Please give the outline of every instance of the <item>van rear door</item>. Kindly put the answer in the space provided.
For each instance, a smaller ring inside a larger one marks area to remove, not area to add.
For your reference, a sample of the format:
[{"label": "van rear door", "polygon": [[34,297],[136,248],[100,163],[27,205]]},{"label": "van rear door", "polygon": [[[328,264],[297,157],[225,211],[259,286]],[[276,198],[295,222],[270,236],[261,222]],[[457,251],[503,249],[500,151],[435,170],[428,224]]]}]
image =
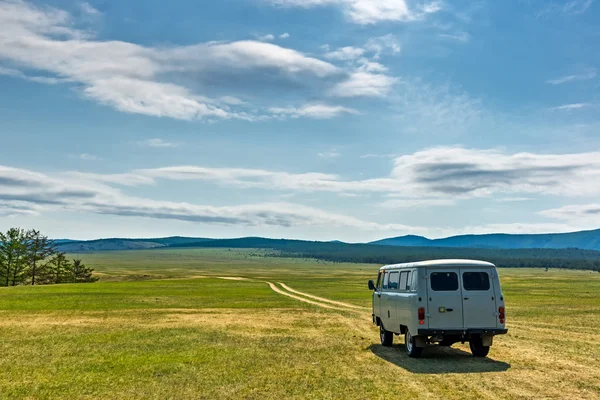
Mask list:
[{"label": "van rear door", "polygon": [[459,281],[459,269],[444,268],[438,269],[432,268],[427,270],[427,282],[429,325],[429,329],[463,329],[463,302],[460,282]]},{"label": "van rear door", "polygon": [[465,329],[476,328],[495,328],[497,316],[494,285],[492,279],[496,279],[493,269],[485,268],[460,269],[462,283],[463,307],[463,317]]}]

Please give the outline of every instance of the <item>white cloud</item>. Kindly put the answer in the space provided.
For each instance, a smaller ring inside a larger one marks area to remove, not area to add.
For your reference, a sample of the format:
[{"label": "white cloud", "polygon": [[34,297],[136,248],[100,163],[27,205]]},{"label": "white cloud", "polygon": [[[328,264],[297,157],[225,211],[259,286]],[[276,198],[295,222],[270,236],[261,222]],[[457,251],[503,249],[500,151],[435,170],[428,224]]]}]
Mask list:
[{"label": "white cloud", "polygon": [[331,149],[331,150],[324,152],[322,152],[318,153],[318,156],[325,159],[335,159],[340,157],[342,155],[335,149]]},{"label": "white cloud", "polygon": [[597,75],[597,68],[586,67],[584,68],[579,68],[578,72],[573,74],[567,75],[545,81],[548,83],[554,85],[558,85],[566,83],[589,80],[594,79]]},{"label": "white cloud", "polygon": [[587,11],[592,4],[593,4],[594,0],[573,0],[568,2],[563,6],[562,11],[567,14],[581,14]]},{"label": "white cloud", "polygon": [[76,156],[80,159],[86,161],[98,161],[102,160],[102,158],[98,156],[90,154],[84,153],[83,153]]},{"label": "white cloud", "polygon": [[495,201],[503,203],[510,202],[518,202],[529,201],[533,199],[529,197],[505,197],[503,198],[496,198]]},{"label": "white cloud", "polygon": [[397,157],[397,154],[391,154],[393,153],[387,154],[378,154],[368,153],[370,154],[365,154],[360,156],[360,158],[365,158],[363,159],[372,158],[393,158]]},{"label": "white cloud", "polygon": [[358,48],[350,46],[339,48],[333,51],[328,52],[324,54],[324,57],[328,59],[338,60],[345,61],[354,60],[360,58],[364,54],[365,50],[361,48]]},{"label": "white cloud", "polygon": [[328,119],[336,117],[342,114],[355,114],[358,112],[352,109],[340,106],[333,106],[325,104],[309,104],[298,108],[294,107],[273,107],[268,110],[275,116],[280,118],[287,117],[294,118],[305,117],[317,119]]},{"label": "white cloud", "polygon": [[352,22],[363,25],[373,24],[383,22],[402,22],[418,20],[424,18],[428,14],[437,12],[442,8],[439,1],[418,4],[411,12],[405,0],[264,0],[269,3],[280,6],[309,8],[319,6],[337,6],[341,7],[344,13]]},{"label": "white cloud", "polygon": [[388,68],[381,64],[377,62],[370,61],[366,58],[362,58],[357,61],[359,65],[357,69],[357,71],[363,72],[380,73],[384,73],[388,71]]},{"label": "white cloud", "polygon": [[95,16],[102,14],[100,11],[93,7],[90,3],[86,2],[84,2],[80,4],[80,6],[81,10],[86,14],[90,15]]},{"label": "white cloud", "polygon": [[551,108],[551,110],[575,110],[585,108],[592,106],[591,104],[587,103],[574,103],[572,104],[567,104]]},{"label": "white cloud", "polygon": [[389,34],[386,35],[369,39],[365,45],[365,49],[370,52],[374,54],[374,59],[379,59],[382,54],[397,54],[401,51],[401,47],[395,35]]},{"label": "white cloud", "polygon": [[[67,12],[49,7],[37,7],[24,1],[0,0],[0,58],[9,64],[0,67],[0,74],[46,83],[72,82],[85,97],[124,112],[188,120],[233,118],[258,121],[261,117],[230,109],[238,104],[227,103],[196,93],[193,88],[181,86],[180,82],[187,80],[197,82],[199,87],[209,81],[218,90],[226,90],[230,82],[238,82],[232,89],[244,91],[244,82],[252,82],[251,74],[269,72],[269,76],[292,81],[315,79],[324,87],[330,84],[330,78],[340,79],[348,73],[329,63],[274,44],[254,41],[214,42],[185,46],[172,46],[150,47],[119,41],[95,41],[91,32],[76,28],[77,24]],[[39,71],[52,75],[48,77],[26,75],[23,70]],[[281,88],[281,80],[273,79],[273,88]]]},{"label": "white cloud", "polygon": [[432,136],[437,134],[447,139],[450,135],[455,135],[469,131],[475,127],[485,118],[489,117],[483,108],[480,101],[472,98],[459,87],[454,87],[450,85],[433,86],[418,80],[408,80],[404,79],[396,81],[396,88],[389,98],[394,117],[405,132],[419,135],[425,132]]},{"label": "white cloud", "polygon": [[329,95],[337,97],[358,97],[362,96],[367,97],[384,97],[389,93],[392,87],[397,81],[397,79],[383,74],[373,73],[361,71],[358,71],[351,74],[347,80],[337,84],[330,90]]},{"label": "white cloud", "polygon": [[589,184],[600,179],[600,153],[552,154],[518,153],[511,154],[496,150],[484,150],[446,147],[426,150],[397,158],[391,175],[404,184],[407,189],[426,194],[441,196],[489,196],[496,193],[533,193],[570,196],[579,196],[600,194],[600,186]]},{"label": "white cloud", "polygon": [[287,33],[284,33],[280,35],[279,36],[280,39],[286,39],[290,37],[289,33],[285,32]]},{"label": "white cloud", "polygon": [[19,70],[11,68],[8,68],[0,66],[0,75],[3,75],[22,79],[38,83],[53,84],[64,82],[65,80],[60,79],[51,77],[33,76],[26,75],[26,74]]},{"label": "white cloud", "polygon": [[151,138],[153,139],[149,139],[142,141],[138,142],[138,145],[147,147],[164,148],[171,148],[178,147],[178,144],[165,141],[163,139],[157,138]]},{"label": "white cloud", "polygon": [[569,205],[558,208],[545,210],[538,213],[546,217],[571,221],[587,221],[595,223],[600,223],[600,204],[583,204],[579,205]]},{"label": "white cloud", "polygon": [[349,227],[361,230],[412,231],[413,228],[399,224],[381,224],[367,221],[298,204],[284,203],[268,203],[218,207],[181,202],[161,201],[125,195],[112,187],[99,183],[88,175],[63,175],[58,178],[26,170],[0,166],[0,214],[5,215],[16,215],[46,213],[62,210],[76,212],[127,217],[139,217],[185,221],[195,223],[227,225],[295,227],[302,226],[326,226]]},{"label": "white cloud", "polygon": [[469,33],[465,32],[456,32],[458,33],[446,34],[439,34],[438,36],[442,38],[447,39],[454,40],[460,42],[465,43],[469,42],[471,37]]},{"label": "white cloud", "polygon": [[456,204],[456,200],[445,198],[434,198],[430,199],[426,198],[421,198],[417,199],[393,199],[384,201],[377,205],[383,208],[390,209],[418,208],[423,207],[429,207],[450,206]]},{"label": "white cloud", "polygon": [[271,41],[275,40],[275,36],[272,34],[268,34],[263,36],[258,37],[258,40],[263,41]]},{"label": "white cloud", "polygon": [[[600,186],[589,183],[600,181],[600,152],[592,153],[558,154],[509,153],[493,149],[469,149],[457,147],[443,147],[429,149],[397,157],[388,176],[358,180],[347,180],[338,175],[318,173],[291,173],[258,169],[226,168],[216,168],[196,166],[178,166],[137,170],[126,174],[106,175],[85,175],[86,179],[107,183],[135,185],[140,184],[155,184],[158,179],[207,181],[224,186],[300,192],[329,192],[334,193],[385,194],[398,199],[427,199],[431,202],[437,202],[441,199],[457,201],[475,197],[526,197],[531,194],[574,197],[600,195]],[[324,157],[335,157],[339,152],[333,151],[320,153]]]}]

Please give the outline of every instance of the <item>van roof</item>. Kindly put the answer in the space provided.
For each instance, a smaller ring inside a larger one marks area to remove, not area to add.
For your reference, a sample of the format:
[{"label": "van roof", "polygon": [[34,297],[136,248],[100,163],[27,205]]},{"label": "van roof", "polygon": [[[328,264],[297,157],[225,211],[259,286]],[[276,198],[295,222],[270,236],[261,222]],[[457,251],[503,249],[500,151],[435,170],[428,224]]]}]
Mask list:
[{"label": "van roof", "polygon": [[393,264],[384,266],[379,269],[382,270],[404,268],[431,267],[495,267],[495,265],[489,262],[483,261],[463,259],[441,259],[439,260],[430,260],[417,262],[407,263]]}]

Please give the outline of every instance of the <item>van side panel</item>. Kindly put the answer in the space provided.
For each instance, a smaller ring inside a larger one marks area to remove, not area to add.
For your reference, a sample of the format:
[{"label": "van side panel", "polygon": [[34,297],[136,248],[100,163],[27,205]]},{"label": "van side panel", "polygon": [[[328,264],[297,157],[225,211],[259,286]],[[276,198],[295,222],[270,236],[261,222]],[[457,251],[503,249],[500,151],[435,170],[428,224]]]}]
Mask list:
[{"label": "van side panel", "polygon": [[498,272],[496,268],[494,268],[494,272],[495,278],[493,281],[494,286],[496,295],[495,303],[496,327],[503,329],[505,328],[505,323],[500,323],[498,316],[498,311],[499,307],[505,307],[504,296],[502,292],[499,276]]},{"label": "van side panel", "polygon": [[412,270],[414,275],[413,282],[416,286],[415,287],[416,291],[412,292],[406,313],[406,318],[402,321],[402,325],[405,325],[413,335],[417,335],[418,329],[425,329],[429,328],[429,319],[426,318],[423,325],[419,325],[418,316],[418,309],[421,307],[425,308],[425,312],[428,313],[427,304],[427,289],[426,268],[414,268]]}]

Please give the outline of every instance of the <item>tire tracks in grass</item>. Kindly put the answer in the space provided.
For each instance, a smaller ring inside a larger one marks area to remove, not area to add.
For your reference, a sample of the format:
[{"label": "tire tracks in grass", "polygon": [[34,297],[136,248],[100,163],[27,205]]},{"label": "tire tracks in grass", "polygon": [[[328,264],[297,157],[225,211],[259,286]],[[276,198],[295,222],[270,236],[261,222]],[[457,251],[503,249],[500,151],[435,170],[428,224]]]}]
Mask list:
[{"label": "tire tracks in grass", "polygon": [[318,306],[319,307],[339,311],[362,313],[368,311],[367,307],[358,306],[342,302],[331,300],[301,292],[293,289],[281,282],[277,283],[282,287],[279,287],[275,284],[271,282],[240,277],[215,277],[221,279],[241,281],[260,282],[268,284],[271,289],[275,292],[302,302]]},{"label": "tire tracks in grass", "polygon": [[353,311],[346,308],[335,307],[327,304],[321,303],[302,297],[296,295],[281,289],[271,282],[265,281],[270,287],[275,292],[285,296],[307,303],[318,306],[324,308],[336,310],[341,311]]},{"label": "tire tracks in grass", "polygon": [[281,287],[289,292],[322,302],[353,309],[364,311],[370,309],[367,307],[359,306],[346,303],[338,301],[331,300],[309,294],[295,290],[291,288],[282,282],[278,282]]}]

